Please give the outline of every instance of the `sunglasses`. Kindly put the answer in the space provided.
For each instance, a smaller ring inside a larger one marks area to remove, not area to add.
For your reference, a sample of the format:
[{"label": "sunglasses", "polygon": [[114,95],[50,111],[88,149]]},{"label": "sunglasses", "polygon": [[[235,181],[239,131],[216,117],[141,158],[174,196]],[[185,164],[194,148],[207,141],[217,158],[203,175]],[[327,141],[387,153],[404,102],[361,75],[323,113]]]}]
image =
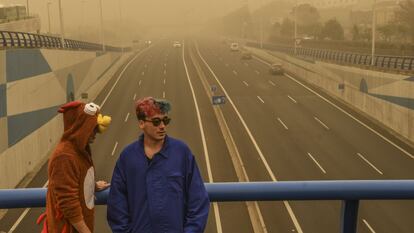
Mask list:
[{"label": "sunglasses", "polygon": [[165,117],[161,119],[162,118],[153,118],[150,120],[144,120],[142,121],[148,122],[152,122],[153,126],[157,126],[156,127],[160,125],[161,123],[162,122],[163,122],[165,126],[169,124],[171,120],[172,119],[166,116]]}]

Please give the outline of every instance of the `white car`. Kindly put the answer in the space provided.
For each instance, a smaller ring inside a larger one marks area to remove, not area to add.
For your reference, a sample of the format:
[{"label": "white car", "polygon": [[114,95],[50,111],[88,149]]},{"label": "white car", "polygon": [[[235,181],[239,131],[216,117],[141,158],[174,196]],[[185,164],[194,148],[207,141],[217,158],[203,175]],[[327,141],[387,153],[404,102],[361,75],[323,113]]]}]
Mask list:
[{"label": "white car", "polygon": [[231,51],[239,51],[239,47],[238,43],[231,43],[230,48]]},{"label": "white car", "polygon": [[173,43],[173,47],[176,48],[180,48],[181,47],[181,43],[178,41],[176,41]]}]

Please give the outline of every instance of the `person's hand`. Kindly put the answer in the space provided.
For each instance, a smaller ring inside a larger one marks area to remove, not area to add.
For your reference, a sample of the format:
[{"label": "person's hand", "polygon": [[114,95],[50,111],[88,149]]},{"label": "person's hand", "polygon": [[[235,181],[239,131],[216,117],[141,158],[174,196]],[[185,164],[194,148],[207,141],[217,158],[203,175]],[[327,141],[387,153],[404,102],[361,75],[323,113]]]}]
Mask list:
[{"label": "person's hand", "polygon": [[95,191],[102,191],[106,189],[110,186],[110,183],[109,183],[105,181],[97,181],[95,187]]}]

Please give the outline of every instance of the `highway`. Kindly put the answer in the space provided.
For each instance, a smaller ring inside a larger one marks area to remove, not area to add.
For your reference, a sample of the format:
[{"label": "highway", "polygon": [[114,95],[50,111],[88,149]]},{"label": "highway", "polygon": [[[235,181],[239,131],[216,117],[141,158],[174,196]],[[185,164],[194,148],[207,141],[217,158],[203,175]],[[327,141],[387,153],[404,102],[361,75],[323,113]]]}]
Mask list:
[{"label": "highway", "polygon": [[[134,100],[146,96],[168,99],[172,103],[171,124],[168,128],[169,135],[184,140],[191,148],[206,182],[321,180],[386,179],[414,179],[413,149],[359,113],[326,95],[316,88],[307,84],[297,76],[269,74],[266,62],[259,59],[242,60],[239,52],[231,52],[228,45],[215,39],[199,38],[169,38],[157,41],[147,48],[137,53],[117,74],[107,85],[95,102],[102,105],[103,113],[112,116],[112,124],[106,133],[97,137],[92,149],[98,179],[110,180],[113,167],[123,147],[135,140],[140,134],[134,112]],[[288,201],[276,202],[243,203],[239,202],[212,204],[206,233],[285,232],[326,233],[339,232],[341,201]],[[414,201],[362,201],[359,210],[358,233],[414,233]],[[17,232],[40,232],[40,228],[34,224],[42,209],[10,210],[0,222],[0,231],[8,232],[12,228]],[[103,233],[110,232],[106,222],[106,206],[98,206],[96,213],[96,232]],[[47,182],[46,167],[44,165],[28,187],[41,187]],[[211,95],[226,95],[226,104],[212,106]],[[179,39],[184,41],[182,48],[173,48],[172,42]],[[215,93],[210,89],[216,87]]]}]

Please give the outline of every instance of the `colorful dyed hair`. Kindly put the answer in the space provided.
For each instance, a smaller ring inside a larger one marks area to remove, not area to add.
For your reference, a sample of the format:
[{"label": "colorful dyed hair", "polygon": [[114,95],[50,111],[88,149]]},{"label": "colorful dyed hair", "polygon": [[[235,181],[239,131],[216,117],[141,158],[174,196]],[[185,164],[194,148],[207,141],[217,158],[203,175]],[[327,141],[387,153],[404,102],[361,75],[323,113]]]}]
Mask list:
[{"label": "colorful dyed hair", "polygon": [[150,118],[157,114],[166,114],[171,110],[171,106],[169,102],[165,100],[161,99],[156,99],[152,97],[144,97],[144,98],[137,100],[135,104],[136,115],[139,121],[140,120],[145,120],[146,118]]}]

